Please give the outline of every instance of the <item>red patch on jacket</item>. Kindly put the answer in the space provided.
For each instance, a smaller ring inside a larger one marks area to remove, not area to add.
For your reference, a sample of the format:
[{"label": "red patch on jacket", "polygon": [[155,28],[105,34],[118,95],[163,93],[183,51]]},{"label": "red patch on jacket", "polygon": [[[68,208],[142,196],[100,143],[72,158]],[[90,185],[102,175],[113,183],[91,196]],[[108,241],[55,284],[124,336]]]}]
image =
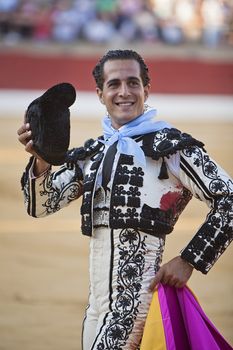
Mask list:
[{"label": "red patch on jacket", "polygon": [[181,197],[181,194],[178,192],[169,192],[165,194],[161,197],[160,205],[160,209],[166,211],[169,209],[173,209],[174,210],[176,208]]}]

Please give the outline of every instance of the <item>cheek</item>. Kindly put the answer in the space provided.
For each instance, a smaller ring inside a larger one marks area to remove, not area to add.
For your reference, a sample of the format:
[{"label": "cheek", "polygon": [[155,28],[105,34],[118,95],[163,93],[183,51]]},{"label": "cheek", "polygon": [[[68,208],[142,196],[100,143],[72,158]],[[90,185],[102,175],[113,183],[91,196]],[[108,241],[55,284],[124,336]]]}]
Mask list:
[{"label": "cheek", "polygon": [[109,93],[105,95],[103,99],[105,104],[108,105],[112,105],[114,102],[114,95],[110,93]]}]

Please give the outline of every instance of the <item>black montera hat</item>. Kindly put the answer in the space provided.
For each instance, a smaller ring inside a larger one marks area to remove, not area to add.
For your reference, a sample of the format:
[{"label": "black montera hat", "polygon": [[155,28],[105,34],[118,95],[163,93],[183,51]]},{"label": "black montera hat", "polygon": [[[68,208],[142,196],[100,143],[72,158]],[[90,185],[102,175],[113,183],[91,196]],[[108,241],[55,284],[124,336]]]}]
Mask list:
[{"label": "black montera hat", "polygon": [[37,154],[47,162],[53,165],[60,165],[64,163],[66,154],[70,141],[70,114],[69,107],[75,102],[76,96],[75,88],[70,83],[61,83],[50,88],[41,96],[36,99],[28,106],[25,117],[25,121],[29,123],[32,133],[33,147]]}]

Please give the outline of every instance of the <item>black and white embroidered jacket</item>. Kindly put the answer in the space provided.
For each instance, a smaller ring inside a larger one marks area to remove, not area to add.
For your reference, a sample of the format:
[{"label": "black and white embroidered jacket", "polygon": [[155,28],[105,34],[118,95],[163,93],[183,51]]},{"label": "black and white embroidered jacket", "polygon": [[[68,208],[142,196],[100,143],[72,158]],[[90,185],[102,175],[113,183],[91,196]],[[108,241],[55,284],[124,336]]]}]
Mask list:
[{"label": "black and white embroidered jacket", "polygon": [[[32,157],[22,177],[22,182],[28,214],[35,217],[41,217],[54,213],[82,195],[81,213],[82,217],[82,234],[91,236],[93,228],[103,225],[107,225],[113,229],[117,229],[129,227],[157,236],[162,236],[170,233],[184,208],[193,196],[205,202],[211,209],[205,221],[193,238],[181,253],[182,257],[203,273],[207,273],[232,240],[233,212],[233,183],[229,177],[209,156],[203,148],[203,144],[193,138],[189,134],[181,133],[178,129],[165,129],[135,138],[145,153],[146,159],[146,166],[144,170],[131,155],[122,154],[116,158],[111,180],[109,194],[103,197],[104,192],[100,182],[102,164],[106,151],[101,139],[90,140],[82,147],[71,150],[66,163],[57,171],[53,173],[50,169],[36,179],[29,175],[33,162]],[[107,224],[103,217],[107,218]]]}]

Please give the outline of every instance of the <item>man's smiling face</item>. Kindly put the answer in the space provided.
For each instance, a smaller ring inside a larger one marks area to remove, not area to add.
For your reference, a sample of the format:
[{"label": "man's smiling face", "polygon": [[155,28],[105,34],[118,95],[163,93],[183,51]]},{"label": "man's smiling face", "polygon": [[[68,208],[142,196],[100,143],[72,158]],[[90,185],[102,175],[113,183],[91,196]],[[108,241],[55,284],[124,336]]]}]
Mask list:
[{"label": "man's smiling face", "polygon": [[126,123],[136,118],[144,112],[144,103],[148,97],[150,85],[143,86],[143,84],[140,72],[140,65],[136,60],[130,59],[116,59],[106,61],[104,65],[104,80],[103,89],[97,88],[97,93],[101,101],[106,107],[111,119],[113,127],[117,129]]}]

